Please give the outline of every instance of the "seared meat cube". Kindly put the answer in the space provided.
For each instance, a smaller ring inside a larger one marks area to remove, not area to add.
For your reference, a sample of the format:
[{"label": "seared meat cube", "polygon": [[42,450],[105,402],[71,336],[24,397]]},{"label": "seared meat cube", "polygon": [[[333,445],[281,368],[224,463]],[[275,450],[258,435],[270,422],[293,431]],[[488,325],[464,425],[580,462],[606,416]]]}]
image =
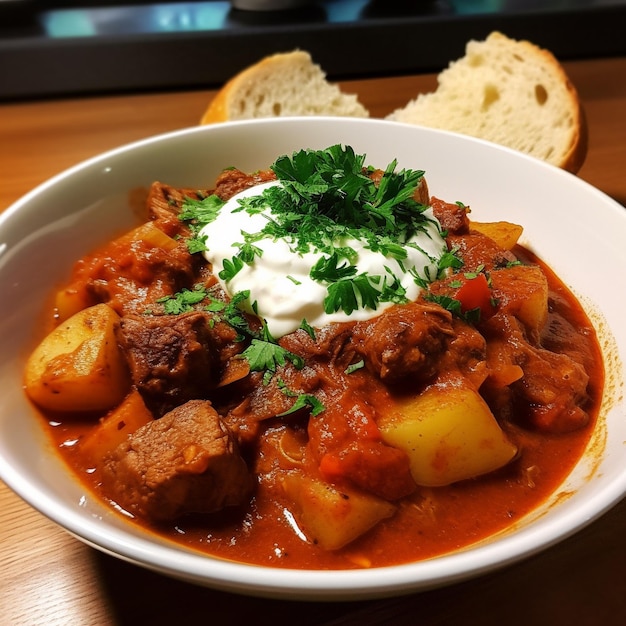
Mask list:
[{"label": "seared meat cube", "polygon": [[496,412],[501,417],[519,421],[525,426],[531,426],[541,431],[556,433],[569,432],[588,424],[589,416],[585,409],[589,401],[588,389],[589,377],[584,367],[568,354],[552,352],[540,346],[531,345],[528,341],[523,324],[511,314],[499,313],[487,321],[484,329],[489,338],[488,349],[491,363],[509,363],[520,367],[523,373],[521,377],[510,384],[505,396],[488,378],[482,392],[489,396],[491,405],[496,407]]},{"label": "seared meat cube", "polygon": [[473,231],[462,236],[451,233],[447,236],[448,248],[457,250],[456,255],[463,260],[463,271],[468,272],[481,271],[477,268],[482,268],[488,270],[505,267],[509,264],[517,260],[516,256],[509,250],[504,250],[491,238],[477,231]]},{"label": "seared meat cube", "polygon": [[185,223],[178,218],[187,199],[200,200],[212,194],[212,190],[204,190],[178,188],[159,182],[154,182],[150,188],[146,203],[147,210],[149,219],[155,221],[159,228],[172,237],[176,235],[189,236],[189,230]]},{"label": "seared meat cube", "polygon": [[436,373],[439,360],[453,334],[452,318],[449,312],[437,305],[426,303],[411,303],[406,305],[392,307],[380,316],[364,322],[357,322],[353,332],[353,344],[356,351],[363,356],[368,367],[387,383],[396,383],[409,378],[425,381]]},{"label": "seared meat cube", "polygon": [[[159,240],[158,232],[160,228],[144,229],[140,227],[114,241],[114,245],[108,245],[78,263],[71,288],[84,291],[87,304],[106,303],[120,315],[141,314],[153,303],[160,298],[192,285],[197,281],[198,263],[196,258],[188,254],[186,247],[183,243],[176,243],[174,248],[166,248],[152,240],[151,235]],[[119,252],[121,248],[127,251],[123,254]]]},{"label": "seared meat cube", "polygon": [[469,233],[469,219],[468,215],[469,211],[468,207],[460,204],[446,202],[433,196],[431,199],[430,205],[433,210],[434,216],[436,217],[444,231],[452,234],[460,235]]},{"label": "seared meat cube", "polygon": [[547,432],[569,432],[585,426],[589,420],[589,415],[584,409],[589,399],[587,389],[589,378],[583,367],[568,356],[529,346],[526,352],[533,355],[522,363],[524,377],[512,385],[514,391],[528,406],[528,420],[535,428]]},{"label": "seared meat cube", "polygon": [[260,170],[253,174],[248,174],[237,169],[230,168],[221,172],[216,181],[215,194],[224,200],[228,200],[235,195],[253,186],[276,180],[276,174],[271,170]]},{"label": "seared meat cube", "polygon": [[307,364],[320,363],[332,363],[340,366],[343,362],[343,369],[348,366],[355,352],[350,344],[354,323],[347,323],[332,323],[315,330],[314,339],[307,331],[300,329],[283,337],[278,341],[282,347],[302,357]]},{"label": "seared meat cube", "polygon": [[208,513],[218,511],[226,507],[241,505],[247,502],[252,490],[252,479],[234,438],[209,401],[193,400],[175,409],[164,416],[140,428],[114,450],[104,461],[103,482],[120,506],[133,514],[157,521],[173,520],[188,513]]},{"label": "seared meat cube", "polygon": [[201,312],[190,312],[179,315],[149,316],[127,316],[122,318],[118,335],[118,340],[126,354],[134,383],[152,412],[158,417],[189,399],[205,399],[209,390],[215,388],[219,375],[219,358],[214,347],[207,315]]}]

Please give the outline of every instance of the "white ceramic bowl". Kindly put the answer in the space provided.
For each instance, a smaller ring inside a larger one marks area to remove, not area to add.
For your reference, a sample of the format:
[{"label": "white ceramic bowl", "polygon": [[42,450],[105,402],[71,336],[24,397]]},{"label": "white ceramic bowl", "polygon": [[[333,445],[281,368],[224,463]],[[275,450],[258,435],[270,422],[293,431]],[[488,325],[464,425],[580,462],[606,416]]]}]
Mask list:
[{"label": "white ceramic bowl", "polygon": [[[623,398],[624,375],[620,356],[626,355],[626,280],[626,210],[607,196],[568,173],[507,149],[458,135],[383,121],[322,118],[283,118],[194,128],[145,140],[99,156],[62,173],[25,196],[0,216],[0,345],[2,349],[0,373],[0,477],[27,502],[86,543],[111,554],[172,576],[223,590],[291,599],[354,599],[404,593],[452,583],[516,561],[571,535],[607,510],[626,494],[626,410]],[[194,553],[138,530],[84,492],[49,445],[40,419],[33,413],[22,392],[22,369],[33,340],[44,297],[67,272],[74,260],[132,221],[127,201],[128,190],[159,180],[178,186],[201,187],[211,183],[222,168],[233,165],[250,172],[268,166],[277,156],[302,148],[323,148],[336,143],[350,144],[359,153],[367,153],[367,163],[384,166],[396,157],[401,167],[424,169],[432,193],[446,200],[468,203],[478,221],[506,219],[525,226],[523,242],[550,264],[584,303],[601,337],[607,369],[607,387],[597,433],[583,459],[546,505],[506,532],[458,553],[412,564],[362,571],[299,571],[272,569],[227,562]]]}]

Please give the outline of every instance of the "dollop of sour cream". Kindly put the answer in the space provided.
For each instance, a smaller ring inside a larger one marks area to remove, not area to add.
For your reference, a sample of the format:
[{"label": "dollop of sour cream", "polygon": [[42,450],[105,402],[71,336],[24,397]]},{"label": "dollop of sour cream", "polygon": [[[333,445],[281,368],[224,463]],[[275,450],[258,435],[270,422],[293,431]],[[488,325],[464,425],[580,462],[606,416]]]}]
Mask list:
[{"label": "dollop of sour cream", "polygon": [[[262,251],[251,264],[246,264],[229,280],[218,279],[225,292],[231,297],[238,292],[249,291],[249,303],[254,303],[255,313],[264,319],[272,336],[277,339],[298,329],[304,319],[311,327],[318,328],[330,323],[370,319],[380,314],[393,303],[380,301],[376,309],[360,307],[348,315],[342,310],[332,313],[325,313],[324,302],[327,295],[327,285],[313,280],[309,274],[322,252],[297,253],[287,241],[264,238],[253,244]],[[421,288],[415,282],[414,273],[425,280],[436,275],[438,261],[447,249],[438,224],[430,208],[423,213],[430,218],[423,229],[407,242],[416,246],[404,245],[408,256],[400,263],[394,258],[366,249],[364,241],[355,239],[342,240],[341,245],[350,246],[356,253],[356,265],[358,273],[366,273],[371,276],[385,275],[391,272],[400,282],[408,300],[415,300]],[[241,198],[261,195],[266,187],[280,183],[273,181],[249,188],[235,195],[222,206],[217,217],[200,231],[199,236],[206,236],[205,258],[211,263],[216,277],[224,268],[224,261],[236,255],[244,238],[243,233],[255,233],[263,229],[273,214],[269,205],[265,210],[251,214],[241,209],[239,202]]]}]

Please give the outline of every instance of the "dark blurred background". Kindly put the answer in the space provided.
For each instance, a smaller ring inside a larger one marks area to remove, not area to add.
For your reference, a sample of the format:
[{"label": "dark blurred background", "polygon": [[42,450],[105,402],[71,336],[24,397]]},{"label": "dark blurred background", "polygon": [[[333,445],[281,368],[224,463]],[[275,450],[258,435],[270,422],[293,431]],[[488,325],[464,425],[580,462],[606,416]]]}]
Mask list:
[{"label": "dark blurred background", "polygon": [[[219,0],[196,2],[147,2],[140,0],[68,0],[64,2],[37,0],[0,0],[0,99],[5,100],[102,93],[217,87],[238,71],[268,54],[300,48],[309,51],[332,80],[439,71],[451,61],[463,55],[467,39],[482,39],[493,30],[500,30],[512,38],[526,38],[550,50],[561,60],[626,54],[626,0],[257,0],[264,10],[242,9],[256,0]],[[284,7],[272,10],[273,2]]]}]

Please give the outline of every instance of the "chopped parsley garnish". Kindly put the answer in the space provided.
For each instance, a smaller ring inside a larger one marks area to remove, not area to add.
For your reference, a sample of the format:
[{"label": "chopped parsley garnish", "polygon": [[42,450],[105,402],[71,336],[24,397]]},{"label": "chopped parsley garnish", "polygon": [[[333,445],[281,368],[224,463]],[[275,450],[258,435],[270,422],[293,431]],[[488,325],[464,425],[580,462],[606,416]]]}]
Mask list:
[{"label": "chopped parsley garnish", "polygon": [[278,385],[282,392],[289,397],[294,397],[296,399],[293,405],[287,410],[277,415],[277,417],[287,416],[307,407],[311,408],[311,415],[316,416],[323,412],[325,408],[323,404],[314,396],[309,394],[298,394],[289,389],[283,381],[279,379]]},{"label": "chopped parsley garnish", "polygon": [[201,199],[195,199],[190,197],[186,197],[181,207],[181,211],[178,218],[189,223],[192,230],[198,231],[206,225],[214,221],[218,215],[220,210],[226,202],[217,196],[213,194]]},{"label": "chopped parsley garnish", "polygon": [[239,256],[235,255],[230,259],[223,259],[223,268],[218,274],[221,279],[227,282],[231,280],[244,266],[244,262]]},{"label": "chopped parsley garnish", "polygon": [[306,331],[313,341],[316,341],[316,336],[314,328],[310,325],[306,319],[302,319],[301,323],[299,328]]},{"label": "chopped parsley garnish", "polygon": [[262,256],[262,250],[258,247],[254,245],[251,241],[247,241],[242,244],[236,244],[239,248],[238,258],[244,263],[249,264],[253,263],[256,257]]},{"label": "chopped parsley garnish", "polygon": [[354,276],[357,271],[356,266],[352,265],[347,261],[341,262],[338,252],[334,251],[329,257],[320,256],[319,260],[313,266],[310,271],[310,277],[316,281],[330,283],[350,277]]},{"label": "chopped parsley garnish", "polygon": [[[236,260],[250,263],[250,255],[244,255],[244,247],[262,238],[286,241],[293,253],[320,253],[319,259],[310,272],[310,278],[327,286],[328,294],[324,303],[326,313],[342,311],[348,314],[361,307],[376,309],[380,302],[406,302],[398,278],[388,269],[388,276],[359,274],[356,264],[359,254],[346,243],[352,240],[360,240],[365,248],[397,261],[403,270],[402,261],[407,258],[406,245],[416,247],[409,240],[420,232],[427,232],[427,226],[439,224],[425,212],[428,207],[414,200],[416,189],[421,183],[424,172],[420,170],[403,170],[396,172],[397,161],[391,161],[376,183],[372,177],[373,169],[365,166],[365,155],[357,155],[352,148],[336,145],[323,150],[303,150],[279,157],[271,167],[280,184],[265,187],[259,194],[241,198],[236,212],[245,211],[253,215],[270,208],[265,225],[256,233],[242,233],[245,242],[234,244],[242,248],[236,256],[225,261],[220,277],[226,281],[231,280],[244,265]],[[417,284],[430,282],[416,276]]]},{"label": "chopped parsley garnish", "polygon": [[200,236],[199,233],[202,228],[216,219],[220,210],[225,203],[223,200],[216,195],[213,194],[201,199],[195,199],[187,196],[182,204],[179,219],[186,222],[192,234],[187,243],[188,250],[192,254],[202,252],[206,250],[206,236]]},{"label": "chopped parsley garnish", "polygon": [[206,245],[207,235],[197,235],[190,237],[187,241],[187,247],[190,254],[194,254],[204,252],[206,249]]},{"label": "chopped parsley garnish", "polygon": [[[209,312],[219,313],[222,319],[239,333],[238,340],[250,339],[250,345],[240,354],[248,361],[251,371],[267,372],[270,378],[276,371],[278,366],[284,366],[289,360],[298,370],[305,366],[303,358],[281,347],[272,336],[266,324],[262,324],[260,332],[252,329],[240,305],[249,299],[249,291],[237,292],[229,302],[224,302],[213,298],[203,285],[197,284],[193,290],[185,289],[171,296],[167,296],[157,299],[158,303],[162,304],[165,313],[175,315],[191,311],[206,299],[209,302],[202,307]],[[309,329],[315,339],[313,330],[304,319],[301,327]]]},{"label": "chopped parsley garnish", "polygon": [[426,300],[436,303],[453,314],[462,319],[464,318],[462,310],[462,305],[459,300],[446,295],[428,293],[424,296]]},{"label": "chopped parsley garnish", "polygon": [[412,199],[424,173],[420,170],[395,170],[397,164],[395,160],[388,165],[378,184],[373,181],[364,165],[365,155],[356,155],[352,148],[336,145],[323,150],[303,150],[279,157],[271,167],[281,184],[265,188],[260,195],[245,198],[239,201],[246,211],[253,212],[262,207],[271,206],[272,217],[262,231],[265,236],[276,239],[281,238],[292,244],[297,252],[317,251],[331,255],[340,241],[351,238],[365,240],[368,248],[390,256],[406,257],[406,252],[401,245],[417,233],[424,230],[425,224],[433,221],[423,213],[428,207]]},{"label": "chopped parsley garnish", "polygon": [[260,334],[252,329],[246,316],[240,305],[249,299],[250,295],[250,291],[241,291],[233,295],[231,299],[226,305],[222,313],[225,322],[226,322],[240,333],[239,341],[243,341],[246,337],[261,338]]},{"label": "chopped parsley garnish", "polygon": [[438,262],[438,273],[437,278],[441,278],[445,274],[446,270],[450,269],[454,270],[459,269],[463,266],[463,262],[457,255],[457,249],[452,249],[454,250],[444,252]]},{"label": "chopped parsley garnish", "polygon": [[196,305],[203,301],[207,296],[207,292],[202,285],[196,285],[193,290],[185,289],[171,296],[164,296],[156,301],[162,304],[165,313],[175,315],[190,311],[194,309],[194,305]]},{"label": "chopped parsley garnish", "polygon": [[485,270],[484,264],[479,264],[474,271],[470,272],[464,272],[463,275],[466,279],[473,279],[478,277],[481,273],[485,275],[490,283],[490,278],[488,274]]},{"label": "chopped parsley garnish", "polygon": [[324,411],[325,407],[315,396],[308,394],[298,394],[296,400],[290,409],[278,414],[277,417],[282,417],[296,412],[306,407],[310,408],[311,415],[315,417]]},{"label": "chopped parsley garnish", "polygon": [[[223,265],[217,276],[227,284],[247,265],[253,264],[264,253],[257,243],[263,239],[284,241],[293,254],[313,253],[320,256],[309,272],[309,278],[323,285],[327,290],[322,309],[328,314],[342,312],[348,315],[361,308],[376,310],[382,302],[402,303],[408,301],[401,277],[408,274],[421,289],[451,270],[459,269],[462,263],[454,251],[443,251],[434,258],[413,240],[420,234],[446,236],[438,222],[416,198],[416,192],[423,180],[423,170],[402,169],[396,172],[397,161],[393,160],[382,172],[365,164],[365,155],[356,154],[352,147],[337,144],[322,150],[301,150],[279,157],[270,167],[276,176],[277,184],[263,186],[257,193],[239,198],[235,213],[262,214],[266,219],[257,224],[258,232],[240,231],[242,240],[231,242],[237,253],[219,261]],[[225,203],[218,196],[212,195],[200,200],[186,199],[180,218],[187,221],[194,236],[188,243],[190,251],[206,251],[206,239],[198,233],[214,220]],[[386,266],[375,273],[364,272],[358,266],[359,254],[350,243],[355,241],[367,250],[394,261],[394,270]],[[428,259],[423,270],[406,263],[412,247]],[[285,274],[296,285],[301,284],[300,278]]]},{"label": "chopped parsley garnish", "polygon": [[277,344],[266,340],[252,339],[251,343],[242,354],[248,361],[251,371],[265,371],[276,372],[277,366],[284,366],[287,360],[291,361],[297,369],[301,369],[304,365],[303,358],[283,348]]},{"label": "chopped parsley garnish", "polygon": [[361,360],[350,365],[344,370],[344,373],[349,375],[350,374],[358,370],[363,368],[365,366],[365,362],[362,358]]},{"label": "chopped parsley garnish", "polygon": [[341,279],[329,284],[327,289],[328,295],[324,301],[324,311],[329,314],[342,310],[348,315],[360,308],[368,308],[375,310],[380,302],[405,303],[407,300],[405,296],[405,290],[394,276],[389,284],[385,276],[362,273],[352,278]]},{"label": "chopped parsley garnish", "polygon": [[338,280],[328,285],[328,295],[325,299],[324,304],[324,311],[329,314],[342,310],[348,315],[361,307],[366,308],[376,309],[378,300],[379,293],[370,280],[370,276],[364,273],[352,278]]},{"label": "chopped parsley garnish", "polygon": [[436,303],[460,319],[461,319],[470,324],[476,324],[480,322],[482,313],[480,307],[477,307],[463,311],[463,307],[462,302],[456,298],[450,296],[439,294],[433,294],[429,293],[424,296],[426,300]]},{"label": "chopped parsley garnish", "polygon": [[468,310],[463,313],[463,317],[467,323],[471,324],[475,324],[479,323],[482,315],[482,312],[480,308],[476,307]]}]

